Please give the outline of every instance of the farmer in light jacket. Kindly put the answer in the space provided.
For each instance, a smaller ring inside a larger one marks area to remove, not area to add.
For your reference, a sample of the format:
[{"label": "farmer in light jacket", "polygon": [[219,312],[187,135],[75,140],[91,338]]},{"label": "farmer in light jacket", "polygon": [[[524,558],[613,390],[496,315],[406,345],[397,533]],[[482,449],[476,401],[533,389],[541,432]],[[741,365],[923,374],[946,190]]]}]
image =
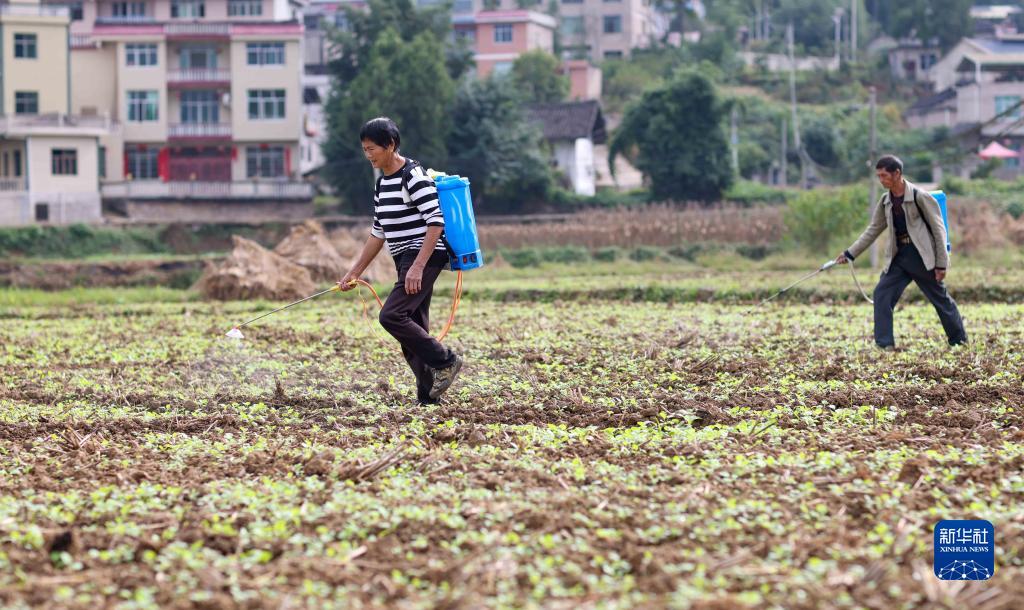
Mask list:
[{"label": "farmer in light jacket", "polygon": [[948,293],[943,282],[949,265],[949,257],[946,247],[946,232],[938,203],[928,192],[919,188],[904,178],[902,161],[895,156],[887,155],[880,158],[876,165],[876,174],[881,184],[886,190],[873,211],[871,222],[866,229],[850,247],[836,258],[837,263],[844,264],[864,252],[885,229],[889,228],[882,275],[874,291],[874,335],[876,344],[882,349],[894,350],[893,311],[909,282],[914,281],[934,307],[944,328],[950,345],[966,343],[967,337],[957,304]]}]

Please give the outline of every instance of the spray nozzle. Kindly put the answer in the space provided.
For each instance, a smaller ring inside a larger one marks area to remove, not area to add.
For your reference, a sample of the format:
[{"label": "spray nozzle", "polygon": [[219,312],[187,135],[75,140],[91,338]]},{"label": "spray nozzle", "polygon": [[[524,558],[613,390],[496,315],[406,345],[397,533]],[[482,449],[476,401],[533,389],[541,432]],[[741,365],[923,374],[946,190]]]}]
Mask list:
[{"label": "spray nozzle", "polygon": [[825,271],[829,269],[837,264],[835,260],[829,260],[821,266],[819,270],[821,271]]}]

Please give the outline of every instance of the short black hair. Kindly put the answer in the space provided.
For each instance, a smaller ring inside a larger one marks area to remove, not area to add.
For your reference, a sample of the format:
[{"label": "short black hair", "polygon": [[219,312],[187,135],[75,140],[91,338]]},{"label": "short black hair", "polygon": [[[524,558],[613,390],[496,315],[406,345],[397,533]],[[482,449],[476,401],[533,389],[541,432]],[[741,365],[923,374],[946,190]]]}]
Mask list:
[{"label": "short black hair", "polygon": [[893,173],[898,170],[902,173],[903,169],[903,163],[899,158],[894,155],[885,155],[878,160],[875,167],[877,169],[883,169],[889,173]]},{"label": "short black hair", "polygon": [[401,139],[399,129],[396,123],[391,119],[387,117],[377,117],[366,122],[360,130],[360,141],[369,140],[375,144],[385,148],[394,143],[396,153],[400,146]]}]

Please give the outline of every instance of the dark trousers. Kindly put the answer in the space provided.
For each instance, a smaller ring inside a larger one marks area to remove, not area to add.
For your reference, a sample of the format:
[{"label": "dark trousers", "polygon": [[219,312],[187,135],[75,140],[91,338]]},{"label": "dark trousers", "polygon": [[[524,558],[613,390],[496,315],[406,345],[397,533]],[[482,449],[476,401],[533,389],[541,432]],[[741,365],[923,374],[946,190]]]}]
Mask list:
[{"label": "dark trousers", "polygon": [[876,344],[883,347],[894,345],[893,322],[893,312],[902,294],[911,281],[915,282],[934,307],[943,326],[950,344],[954,345],[966,342],[967,338],[962,319],[956,303],[946,291],[944,284],[935,279],[934,270],[927,270],[916,248],[912,244],[900,245],[887,272],[883,273],[874,292],[874,331]]},{"label": "dark trousers", "polygon": [[448,254],[443,251],[436,252],[429,258],[423,273],[421,291],[411,295],[405,291],[405,276],[418,254],[418,250],[401,254],[395,260],[398,278],[379,315],[380,324],[401,344],[403,354],[417,380],[417,398],[421,401],[430,401],[429,392],[433,383],[433,369],[445,368],[454,363],[454,353],[439,342],[429,334],[429,309],[434,284],[441,272],[448,264]]}]

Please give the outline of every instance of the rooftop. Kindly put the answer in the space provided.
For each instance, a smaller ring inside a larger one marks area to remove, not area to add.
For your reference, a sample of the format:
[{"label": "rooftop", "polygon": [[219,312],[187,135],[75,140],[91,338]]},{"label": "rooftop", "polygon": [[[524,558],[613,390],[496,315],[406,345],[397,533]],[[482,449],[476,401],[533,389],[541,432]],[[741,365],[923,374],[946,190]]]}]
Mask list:
[{"label": "rooftop", "polygon": [[595,144],[604,143],[607,138],[605,122],[599,103],[595,100],[531,105],[528,111],[537,122],[541,124],[544,137],[548,140],[574,140],[580,138],[591,138]]}]

